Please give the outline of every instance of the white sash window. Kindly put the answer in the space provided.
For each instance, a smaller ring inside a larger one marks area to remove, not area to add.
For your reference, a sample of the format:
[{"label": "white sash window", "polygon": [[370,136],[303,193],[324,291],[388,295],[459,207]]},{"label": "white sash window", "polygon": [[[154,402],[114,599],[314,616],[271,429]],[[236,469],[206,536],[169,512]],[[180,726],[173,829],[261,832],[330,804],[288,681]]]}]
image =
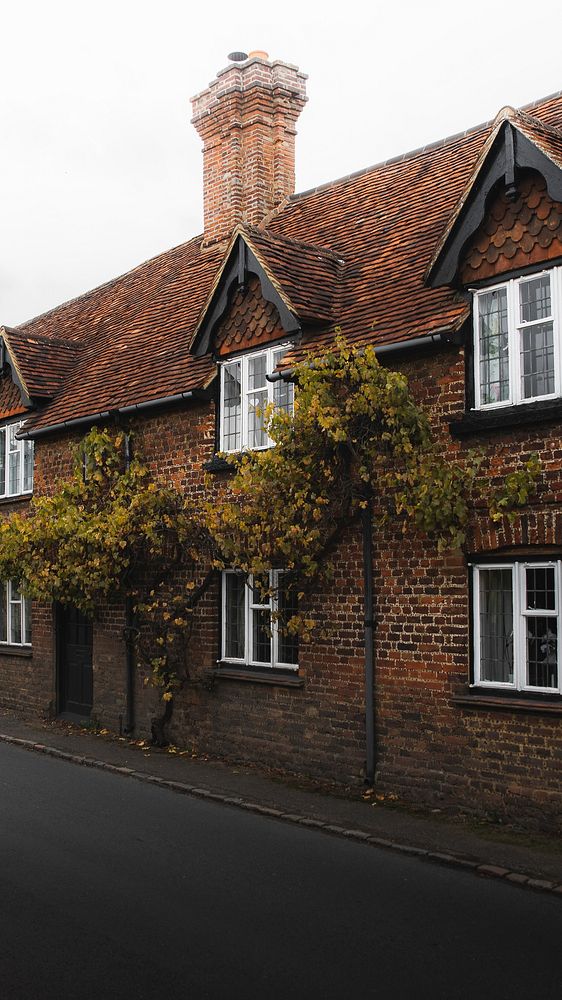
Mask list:
[{"label": "white sash window", "polygon": [[475,387],[475,401],[477,409],[520,404],[559,397],[562,393],[562,363],[560,347],[560,304],[562,297],[562,267],[556,267],[537,274],[523,276],[474,293]]},{"label": "white sash window", "polygon": [[235,664],[264,668],[276,668],[296,670],[298,666],[298,643],[296,637],[285,633],[272,618],[273,613],[279,611],[287,621],[297,610],[295,593],[283,587],[283,573],[276,571],[270,572],[268,584],[274,592],[274,597],[263,598],[259,586],[254,586],[253,580],[246,581],[244,575],[233,570],[223,572],[222,595],[222,660]]},{"label": "white sash window", "polygon": [[31,644],[31,601],[20,593],[11,581],[0,583],[0,644],[27,646]]},{"label": "white sash window", "polygon": [[22,426],[22,422],[18,422],[0,426],[0,497],[13,497],[32,492],[33,488],[33,464],[34,460],[33,441],[21,441],[16,437],[17,433]]},{"label": "white sash window", "polygon": [[264,412],[269,403],[292,413],[293,403],[293,384],[281,380],[269,383],[266,376],[273,373],[288,349],[287,345],[242,356],[221,365],[220,408],[220,452],[235,452],[247,449],[256,450],[270,447],[272,442],[264,430]]},{"label": "white sash window", "polygon": [[562,562],[558,560],[493,564],[474,566],[474,644],[475,662],[474,683],[481,686],[546,693],[562,693],[562,678],[559,637],[560,633]]}]

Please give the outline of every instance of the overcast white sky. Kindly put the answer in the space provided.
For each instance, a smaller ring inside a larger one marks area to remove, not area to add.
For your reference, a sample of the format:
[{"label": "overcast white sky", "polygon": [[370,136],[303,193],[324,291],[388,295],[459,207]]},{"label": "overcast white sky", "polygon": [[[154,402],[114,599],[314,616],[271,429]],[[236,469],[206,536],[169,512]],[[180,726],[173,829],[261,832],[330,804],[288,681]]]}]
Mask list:
[{"label": "overcast white sky", "polygon": [[559,52],[562,18],[560,0],[541,0],[537,4],[474,0],[469,3],[360,0],[334,3],[299,0],[226,2],[222,0],[95,0],[0,0],[1,89],[0,94],[0,323],[17,324],[132,267],[150,257],[202,231],[202,144],[190,123],[189,98],[208,84],[233,50],[265,49],[271,56],[295,63],[308,75],[309,102],[298,123],[297,190],[303,190],[487,120],[506,104],[521,105],[562,88]]}]

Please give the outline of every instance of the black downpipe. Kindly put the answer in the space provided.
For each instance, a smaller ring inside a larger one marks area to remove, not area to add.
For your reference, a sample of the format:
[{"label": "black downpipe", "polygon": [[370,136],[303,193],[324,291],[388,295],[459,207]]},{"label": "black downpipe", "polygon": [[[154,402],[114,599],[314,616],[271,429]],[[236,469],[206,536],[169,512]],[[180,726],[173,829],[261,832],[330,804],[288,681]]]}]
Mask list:
[{"label": "black downpipe", "polygon": [[133,602],[131,597],[127,597],[125,603],[125,627],[124,632],[125,636],[126,658],[126,714],[125,727],[124,731],[125,735],[132,735],[134,731],[135,727],[134,683],[135,677],[135,636],[136,632],[133,607]]},{"label": "black downpipe", "polygon": [[372,508],[372,502],[370,498],[362,512],[363,558],[364,600],[364,634],[365,656],[365,701],[366,723],[366,761],[365,784],[374,785],[376,763],[375,758],[375,702],[374,679],[374,636],[375,622],[373,612],[373,569],[372,536],[373,523]]}]

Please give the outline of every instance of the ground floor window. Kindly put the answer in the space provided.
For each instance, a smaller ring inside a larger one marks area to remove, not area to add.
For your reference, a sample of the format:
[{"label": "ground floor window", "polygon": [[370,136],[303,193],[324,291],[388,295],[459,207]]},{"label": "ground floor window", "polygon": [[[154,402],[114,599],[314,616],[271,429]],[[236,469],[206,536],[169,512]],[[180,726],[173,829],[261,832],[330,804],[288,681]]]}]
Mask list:
[{"label": "ground floor window", "polygon": [[276,619],[277,612],[285,622],[296,612],[296,593],[288,587],[286,574],[276,571],[270,572],[267,583],[273,592],[273,596],[264,597],[258,582],[235,571],[224,571],[222,583],[222,659],[229,662],[264,668],[297,669],[298,659],[298,645],[296,637],[285,632]]},{"label": "ground floor window", "polygon": [[474,683],[482,686],[549,693],[562,693],[559,642],[561,603],[562,564],[560,560],[505,563],[474,566]]},{"label": "ground floor window", "polygon": [[31,629],[31,601],[20,593],[11,580],[0,585],[0,644],[21,645],[31,645],[32,634]]}]

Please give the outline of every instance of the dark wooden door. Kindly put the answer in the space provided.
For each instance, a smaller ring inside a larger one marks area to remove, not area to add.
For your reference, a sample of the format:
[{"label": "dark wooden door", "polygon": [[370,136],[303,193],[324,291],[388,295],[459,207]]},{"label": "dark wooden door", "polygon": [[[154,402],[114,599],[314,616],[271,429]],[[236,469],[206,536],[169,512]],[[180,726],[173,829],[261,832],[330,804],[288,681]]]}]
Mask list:
[{"label": "dark wooden door", "polygon": [[59,711],[89,717],[92,708],[93,690],[92,649],[92,623],[74,607],[60,607],[58,614],[58,662],[59,684]]}]

